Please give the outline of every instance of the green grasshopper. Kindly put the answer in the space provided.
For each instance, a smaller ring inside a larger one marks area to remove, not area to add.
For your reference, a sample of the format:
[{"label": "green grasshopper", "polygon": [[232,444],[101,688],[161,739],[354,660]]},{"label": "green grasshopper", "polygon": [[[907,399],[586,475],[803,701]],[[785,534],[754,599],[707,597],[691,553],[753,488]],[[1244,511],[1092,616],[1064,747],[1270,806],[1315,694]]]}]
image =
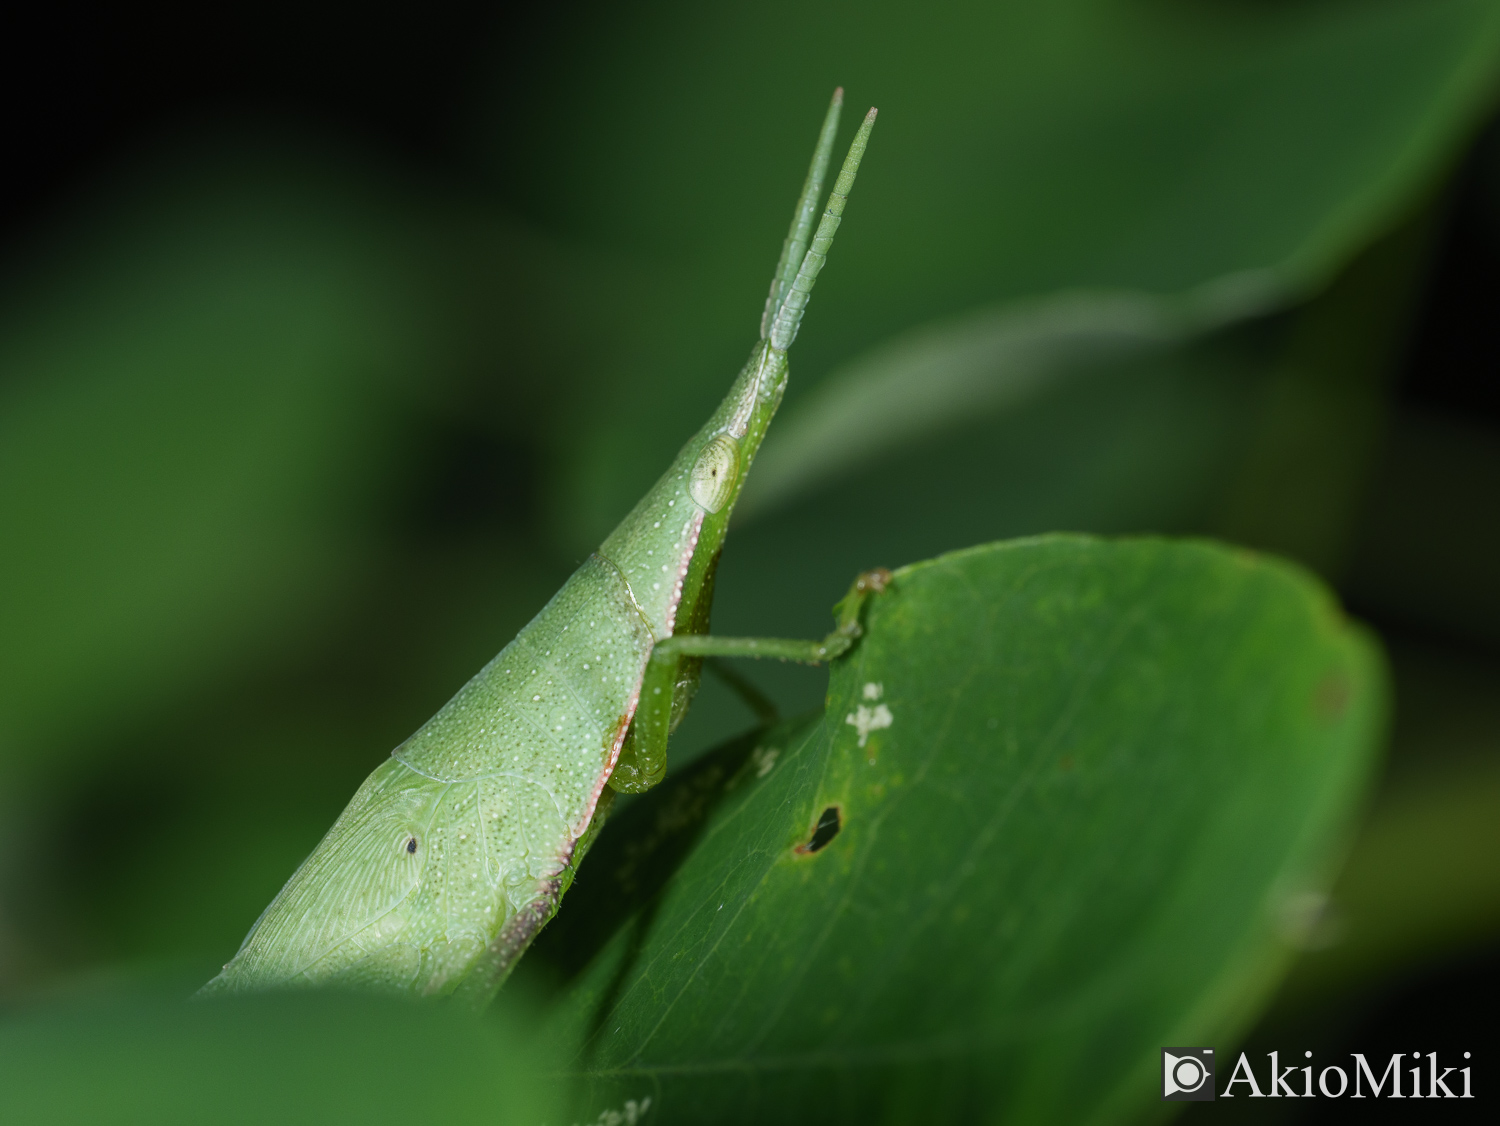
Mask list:
[{"label": "green grasshopper", "polygon": [[833,95],[762,315],[760,339],[724,400],[644,498],[521,633],[366,780],[328,833],[255,923],[237,954],[201,992],[209,994],[298,985],[367,987],[416,995],[456,995],[479,1007],[488,1003],[525,949],[557,908],[617,792],[644,792],[664,777],[668,738],[692,701],[706,656],[748,656],[822,663],[845,653],[859,636],[861,604],[889,577],[882,571],[863,576],[836,609],[837,628],[821,641],[708,637],[707,633],[716,566],[735,500],[786,388],[787,354],[834,237],[875,119],[872,107],[852,143],[815,234],[812,230],[830,159],[843,98]]}]

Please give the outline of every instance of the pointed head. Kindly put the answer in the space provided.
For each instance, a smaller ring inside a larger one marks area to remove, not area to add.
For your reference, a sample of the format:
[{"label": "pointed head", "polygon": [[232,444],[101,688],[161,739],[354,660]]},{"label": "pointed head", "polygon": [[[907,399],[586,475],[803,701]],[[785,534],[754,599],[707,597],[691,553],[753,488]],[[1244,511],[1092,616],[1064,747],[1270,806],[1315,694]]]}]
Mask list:
[{"label": "pointed head", "polygon": [[854,140],[814,233],[813,224],[829,164],[843,93],[835,92],[773,282],[761,324],[761,339],[718,410],[683,448],[672,466],[599,549],[625,578],[637,606],[659,638],[672,635],[680,605],[694,608],[708,581],[735,502],[784,391],[788,372],[786,352],[795,336],[814,285],[831,246],[876,116],[871,109]]}]

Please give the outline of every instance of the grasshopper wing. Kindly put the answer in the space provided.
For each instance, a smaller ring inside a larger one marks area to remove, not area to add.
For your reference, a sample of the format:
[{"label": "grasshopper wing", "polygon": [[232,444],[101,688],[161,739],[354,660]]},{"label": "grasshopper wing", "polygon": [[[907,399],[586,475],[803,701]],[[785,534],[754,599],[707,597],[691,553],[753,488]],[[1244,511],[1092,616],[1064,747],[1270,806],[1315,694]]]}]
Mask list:
[{"label": "grasshopper wing", "polygon": [[597,555],[590,558],[516,639],[368,778],[333,827],[256,923],[239,952],[204,992],[346,982],[418,994],[449,993],[479,967],[494,985],[556,907],[578,845],[589,827],[635,709],[654,637],[619,570]]}]

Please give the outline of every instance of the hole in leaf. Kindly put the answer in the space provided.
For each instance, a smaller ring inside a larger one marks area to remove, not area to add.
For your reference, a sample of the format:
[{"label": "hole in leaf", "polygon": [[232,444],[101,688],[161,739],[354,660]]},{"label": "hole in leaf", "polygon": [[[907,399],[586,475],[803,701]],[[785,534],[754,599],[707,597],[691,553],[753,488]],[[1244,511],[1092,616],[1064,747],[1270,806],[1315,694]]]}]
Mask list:
[{"label": "hole in leaf", "polygon": [[816,853],[829,844],[839,832],[841,828],[841,815],[837,806],[829,806],[822,812],[810,840],[806,843],[798,846],[795,851],[800,854]]}]

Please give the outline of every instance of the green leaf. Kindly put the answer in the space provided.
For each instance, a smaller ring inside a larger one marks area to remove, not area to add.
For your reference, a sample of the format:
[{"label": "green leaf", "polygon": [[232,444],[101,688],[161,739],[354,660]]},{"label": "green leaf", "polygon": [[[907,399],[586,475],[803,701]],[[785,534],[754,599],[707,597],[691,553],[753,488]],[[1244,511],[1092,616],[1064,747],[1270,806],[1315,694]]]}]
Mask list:
[{"label": "green leaf", "polygon": [[[881,119],[834,254],[792,358],[792,398],[838,364],[900,331],[995,304],[1079,289],[1173,294],[1238,291],[1285,302],[1310,293],[1429,189],[1490,102],[1500,45],[1500,6],[1493,0],[1379,0],[1367,3],[1123,4],[1107,0],[943,5],[865,4],[857,10],[777,1],[753,6],[657,4],[582,18],[526,71],[555,115],[507,115],[500,130],[519,206],[561,234],[622,249],[674,273],[611,372],[614,389],[569,436],[568,450],[580,450],[570,481],[580,544],[590,543],[627,509],[714,401],[752,336],[776,250],[829,87],[843,82],[851,106],[880,105]],[[554,122],[598,119],[587,146]]]},{"label": "green leaf", "polygon": [[100,1121],[119,1126],[286,1123],[291,1124],[440,1123],[533,1126],[559,1122],[564,1092],[545,1076],[546,1060],[511,1008],[482,1023],[447,1012],[380,999],[304,994],[257,997],[229,1003],[198,1003],[142,997],[55,1003],[43,1011],[10,1015],[0,1026],[0,1113],[7,1121],[46,1126]]},{"label": "green leaf", "polygon": [[1263,305],[1260,294],[1217,297],[1163,298],[1144,293],[1066,293],[1039,300],[1003,305],[911,331],[855,357],[797,400],[768,436],[735,514],[745,520],[904,446],[1028,401],[1059,379],[1077,372],[1156,358],[1195,335],[1245,315]]},{"label": "green leaf", "polygon": [[1161,1045],[1223,1042],[1244,1027],[1278,975],[1324,885],[1374,759],[1385,710],[1381,656],[1317,582],[1290,565],[1205,543],[1056,536],[971,549],[897,571],[893,590],[871,603],[865,639],[832,672],[826,714],[724,747],[628,810],[597,844],[559,918],[533,955],[568,981],[554,1016],[556,1032],[583,1044],[571,1069],[590,1080],[595,1108],[649,1096],[662,1121],[1118,1121],[1158,1105],[1154,1081]]},{"label": "green leaf", "polygon": [[402,273],[394,225],[362,190],[330,186],[302,171],[247,161],[222,172],[149,186],[147,201],[86,225],[78,247],[51,247],[48,267],[31,271],[0,317],[0,523],[7,544],[0,565],[0,774],[8,784],[102,729],[119,728],[281,643],[336,598],[363,547],[355,514],[377,483],[389,383],[411,368],[426,338],[424,309]]}]

